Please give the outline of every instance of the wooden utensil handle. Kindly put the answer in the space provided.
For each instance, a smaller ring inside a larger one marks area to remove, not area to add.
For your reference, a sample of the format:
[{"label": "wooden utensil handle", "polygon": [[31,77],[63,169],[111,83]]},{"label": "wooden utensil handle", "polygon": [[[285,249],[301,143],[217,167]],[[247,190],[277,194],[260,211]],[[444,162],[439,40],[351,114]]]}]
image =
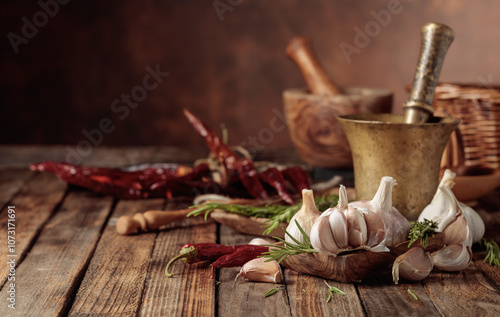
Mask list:
[{"label": "wooden utensil handle", "polygon": [[327,95],[341,94],[341,91],[327,75],[324,69],[319,62],[313,50],[309,39],[302,37],[294,37],[289,43],[286,48],[287,56],[295,62],[303,75],[309,89],[314,94],[329,94]]},{"label": "wooden utensil handle", "polygon": [[188,208],[190,209],[185,209],[174,211],[150,210],[143,213],[137,213],[132,216],[122,216],[117,220],[116,229],[119,234],[128,235],[139,232],[146,232],[154,230],[178,220],[184,219],[194,208]]},{"label": "wooden utensil handle", "polygon": [[415,72],[413,86],[408,100],[403,106],[405,118],[404,119],[405,123],[425,123],[433,113],[432,103],[435,89],[439,76],[445,55],[454,38],[454,33],[452,29],[446,25],[434,23],[426,23],[421,30],[421,48],[419,60]]}]

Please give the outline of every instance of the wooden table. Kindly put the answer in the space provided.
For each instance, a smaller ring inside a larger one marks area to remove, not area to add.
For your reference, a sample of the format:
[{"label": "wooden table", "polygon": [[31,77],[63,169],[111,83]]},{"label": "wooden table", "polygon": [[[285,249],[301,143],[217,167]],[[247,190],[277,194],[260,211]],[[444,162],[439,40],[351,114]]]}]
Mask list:
[{"label": "wooden table", "polygon": [[[174,264],[173,270],[176,274],[174,278],[165,278],[164,271],[167,261],[178,253],[181,246],[187,242],[217,242],[228,245],[245,243],[254,237],[237,233],[228,227],[197,219],[186,219],[173,224],[161,231],[131,236],[119,236],[114,229],[118,217],[152,209],[175,209],[186,206],[186,201],[158,199],[142,200],[118,200],[69,187],[51,174],[31,172],[27,168],[27,164],[44,160],[65,160],[67,149],[61,146],[0,146],[0,242],[0,316],[52,316],[56,315],[91,316],[322,316],[500,316],[500,269],[481,262],[485,253],[475,252],[473,262],[464,272],[450,273],[433,273],[422,282],[394,285],[389,276],[381,276],[370,280],[349,284],[327,281],[342,290],[348,295],[335,295],[327,304],[328,290],[323,279],[284,270],[285,283],[280,285],[234,281],[239,268],[221,269],[215,279],[209,279],[209,267],[205,265],[186,265],[182,262]],[[83,164],[98,166],[120,166],[148,162],[190,162],[207,154],[204,150],[145,147],[141,148],[99,148],[84,158]],[[479,201],[475,207],[488,225],[487,234],[500,242],[500,198],[497,192]],[[268,150],[259,154],[262,158],[283,161],[298,158],[289,152]],[[274,295],[266,298],[262,295],[276,286],[281,290]],[[15,310],[8,307],[10,297],[15,298]],[[7,232],[10,218],[15,225]],[[15,243],[7,241],[9,235],[15,238]],[[408,292],[408,288],[417,296],[417,301]]]}]

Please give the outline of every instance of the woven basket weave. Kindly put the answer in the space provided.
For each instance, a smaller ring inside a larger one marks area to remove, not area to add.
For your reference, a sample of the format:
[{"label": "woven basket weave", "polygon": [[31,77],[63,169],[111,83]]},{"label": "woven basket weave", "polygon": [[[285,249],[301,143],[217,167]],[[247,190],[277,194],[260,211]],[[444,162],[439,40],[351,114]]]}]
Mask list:
[{"label": "woven basket weave", "polygon": [[500,86],[487,86],[460,84],[439,84],[436,88],[433,105],[436,116],[450,116],[462,119],[456,134],[451,137],[445,155],[448,155],[448,163],[443,165],[453,165],[447,167],[452,167],[463,163],[467,166],[479,165],[496,169],[500,168]]}]

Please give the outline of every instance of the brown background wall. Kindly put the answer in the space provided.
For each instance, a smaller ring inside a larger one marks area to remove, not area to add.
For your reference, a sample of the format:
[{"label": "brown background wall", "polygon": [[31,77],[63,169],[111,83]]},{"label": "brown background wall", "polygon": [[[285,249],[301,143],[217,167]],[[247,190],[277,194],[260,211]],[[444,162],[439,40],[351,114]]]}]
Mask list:
[{"label": "brown background wall", "polygon": [[[408,97],[403,87],[411,82],[420,47],[420,26],[429,21],[445,23],[454,29],[456,38],[447,55],[441,75],[441,81],[470,82],[500,82],[500,2],[455,0],[439,1],[381,0],[373,1],[343,1],[295,0],[283,1],[217,0],[232,8],[219,16],[213,1],[132,0],[114,1],[74,1],[59,6],[58,12],[44,22],[40,5],[35,2],[21,4],[13,1],[3,1],[0,5],[1,32],[0,127],[0,143],[76,144],[87,139],[83,132],[98,129],[104,132],[100,145],[203,145],[182,115],[182,108],[188,108],[214,128],[224,122],[228,127],[231,143],[242,143],[266,128],[277,110],[282,111],[281,93],[285,88],[305,86],[295,65],[285,57],[284,48],[293,35],[303,35],[311,38],[318,55],[331,76],[341,86],[369,86],[392,89],[395,94],[394,112],[401,112],[401,103]],[[391,19],[358,54],[352,54],[350,63],[339,48],[342,41],[354,46],[355,28],[363,29],[374,17],[371,12],[385,11],[391,2],[402,12],[391,15]],[[170,73],[134,108],[124,109],[125,104],[112,106],[114,100],[134,90],[139,92],[148,67]],[[17,55],[7,37],[10,31],[22,37],[23,16],[32,22],[34,15],[40,18],[38,33],[19,46]],[[264,139],[269,147],[291,147],[288,133],[284,130]]]}]

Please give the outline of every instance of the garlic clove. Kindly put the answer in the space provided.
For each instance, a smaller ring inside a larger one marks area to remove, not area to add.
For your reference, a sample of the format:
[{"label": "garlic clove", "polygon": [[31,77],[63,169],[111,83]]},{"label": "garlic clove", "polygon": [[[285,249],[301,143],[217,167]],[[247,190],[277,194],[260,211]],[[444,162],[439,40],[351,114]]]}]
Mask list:
[{"label": "garlic clove", "polygon": [[236,278],[240,277],[247,281],[251,281],[273,283],[279,283],[283,281],[283,276],[279,265],[277,261],[273,261],[265,262],[267,260],[264,258],[256,258],[244,264],[241,269]]},{"label": "garlic clove", "polygon": [[329,217],[335,209],[331,208],[325,211],[316,221],[313,226],[311,230],[310,237],[310,242],[314,249],[320,253],[331,255],[335,255],[339,251],[339,247],[336,243],[334,239],[332,230],[330,224]]},{"label": "garlic clove", "polygon": [[367,227],[365,219],[363,215],[357,208],[353,207],[347,208],[346,217],[348,221],[348,225],[349,245],[355,248],[366,244],[367,238]]},{"label": "garlic clove", "polygon": [[477,212],[473,209],[465,204],[459,201],[459,206],[463,213],[472,232],[472,237],[473,243],[477,243],[483,238],[485,231],[485,226],[484,222]]},{"label": "garlic clove", "polygon": [[[302,234],[298,228],[295,221],[297,221],[306,234],[310,235],[312,226],[321,214],[318,210],[315,204],[313,192],[312,190],[303,189],[302,192],[302,206],[298,212],[291,219],[289,224],[286,229],[288,233],[300,242],[305,244]],[[286,242],[294,244],[292,239],[286,235],[285,240]]]},{"label": "garlic clove", "polygon": [[345,214],[337,208],[334,208],[329,216],[329,223],[335,244],[338,248],[342,249],[346,249],[349,245],[349,241],[348,222]]},{"label": "garlic clove", "polygon": [[400,278],[411,281],[418,281],[422,280],[427,277],[433,268],[433,259],[423,248],[419,247],[413,247],[405,253],[397,257],[393,265],[392,272],[394,284],[398,284]]},{"label": "garlic clove", "polygon": [[447,225],[443,231],[444,239],[444,243],[447,245],[457,243],[462,243],[469,246],[472,246],[472,238],[469,227],[467,223],[466,218],[461,211],[454,221]]},{"label": "garlic clove", "polygon": [[385,236],[385,227],[379,215],[375,213],[366,208],[357,208],[362,213],[365,220],[366,225],[367,229],[367,237],[366,246],[375,246],[381,243]]},{"label": "garlic clove", "polygon": [[472,259],[472,252],[470,247],[462,244],[451,244],[431,254],[434,261],[434,266],[439,269],[445,271],[457,271],[464,270],[470,263]]}]

